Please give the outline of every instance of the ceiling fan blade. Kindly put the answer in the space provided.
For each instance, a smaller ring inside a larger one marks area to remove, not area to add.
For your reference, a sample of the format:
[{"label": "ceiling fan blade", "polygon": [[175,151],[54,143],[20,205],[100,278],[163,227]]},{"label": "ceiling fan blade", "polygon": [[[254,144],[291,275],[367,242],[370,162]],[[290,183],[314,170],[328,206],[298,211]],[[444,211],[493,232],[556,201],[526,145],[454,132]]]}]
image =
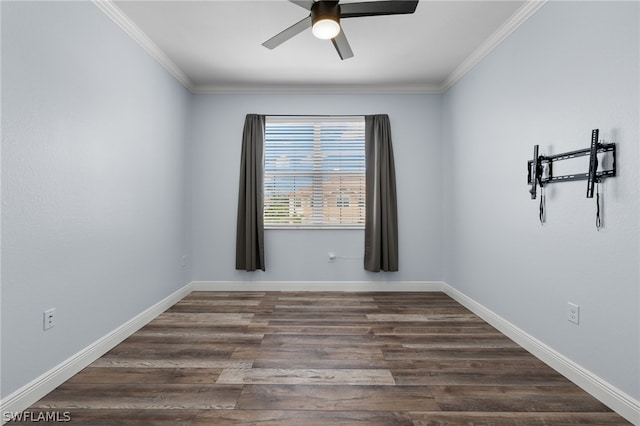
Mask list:
[{"label": "ceiling fan blade", "polygon": [[293,3],[310,11],[313,4],[314,4],[314,0],[288,0],[292,3]]},{"label": "ceiling fan blade", "polygon": [[339,55],[342,60],[350,58],[354,56],[348,41],[345,35],[343,30],[341,29],[340,33],[336,37],[331,40]]},{"label": "ceiling fan blade", "polygon": [[295,24],[286,29],[270,39],[261,44],[266,48],[273,49],[288,40],[305,30],[311,27],[312,22],[310,15]]},{"label": "ceiling fan blade", "polygon": [[418,0],[413,1],[395,0],[389,1],[376,1],[356,3],[348,3],[340,4],[341,13],[339,17],[344,18],[388,15],[405,14],[411,14],[415,12],[418,4]]}]

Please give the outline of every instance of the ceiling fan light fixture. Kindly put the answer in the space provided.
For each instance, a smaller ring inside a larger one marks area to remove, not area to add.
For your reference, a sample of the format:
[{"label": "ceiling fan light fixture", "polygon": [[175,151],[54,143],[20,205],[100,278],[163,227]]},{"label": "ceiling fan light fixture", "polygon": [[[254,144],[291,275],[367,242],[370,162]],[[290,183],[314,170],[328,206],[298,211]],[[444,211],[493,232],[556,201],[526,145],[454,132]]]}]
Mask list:
[{"label": "ceiling fan light fixture", "polygon": [[420,0],[400,0],[392,1],[388,0],[370,1],[348,1],[342,7],[339,0],[290,0],[288,1],[310,11],[310,15],[287,28],[261,44],[268,49],[273,49],[302,32],[311,28],[314,36],[320,39],[330,39],[338,54],[342,60],[350,58],[354,55],[340,22],[342,18],[348,18],[410,14],[414,13]]},{"label": "ceiling fan light fixture", "polygon": [[338,35],[341,29],[339,23],[333,19],[329,18],[323,18],[325,19],[320,19],[315,22],[312,27],[312,32],[314,36],[320,39],[332,39]]},{"label": "ceiling fan light fixture", "polygon": [[338,5],[338,1],[316,1],[311,8],[312,34],[319,39],[332,39],[340,33],[341,29],[339,22],[340,18],[340,6]]}]

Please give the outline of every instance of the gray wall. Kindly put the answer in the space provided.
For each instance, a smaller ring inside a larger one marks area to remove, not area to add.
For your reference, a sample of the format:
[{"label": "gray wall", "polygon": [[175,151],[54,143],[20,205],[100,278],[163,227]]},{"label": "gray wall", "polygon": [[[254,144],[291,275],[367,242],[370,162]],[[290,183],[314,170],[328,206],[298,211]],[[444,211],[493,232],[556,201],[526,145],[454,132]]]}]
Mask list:
[{"label": "gray wall", "polygon": [[[187,253],[184,183],[186,126],[190,94],[94,5],[88,2],[2,2],[2,397],[13,392],[189,282],[188,271],[180,266],[182,253]],[[57,326],[43,332],[43,310],[57,308]]]},{"label": "gray wall", "polygon": [[[445,281],[561,353],[638,399],[640,395],[640,314],[638,229],[639,103],[639,2],[549,2],[443,96],[445,169]],[[551,154],[589,147],[592,128],[600,128],[601,139],[618,144],[619,176],[604,182],[604,228],[598,233],[595,228],[595,199],[585,199],[586,182],[565,182],[547,187],[547,223],[542,227],[538,221],[538,203],[530,198],[526,181],[526,164],[533,154],[533,145],[539,143],[542,153]],[[567,301],[580,305],[581,323],[577,326],[566,320]]]},{"label": "gray wall", "polygon": [[[391,280],[395,281],[442,280],[442,206],[441,97],[436,95],[203,95],[195,98],[194,110],[192,158],[193,178],[193,279],[208,281],[368,281]],[[269,230],[265,232],[266,272],[247,273],[235,270],[235,230],[241,138],[245,115],[250,112],[265,114],[361,114],[388,113],[391,121],[398,189],[400,271],[395,273],[370,273],[363,270],[364,235],[362,230]],[[328,251],[334,251],[337,255],[356,259],[339,259],[331,264],[326,261]]]},{"label": "gray wall", "polygon": [[[2,2],[2,381],[1,396],[8,395],[192,280],[235,281],[267,280],[288,281],[443,280],[636,398],[640,396],[639,348],[638,147],[638,3],[550,2],[444,95],[224,95],[190,96],[184,89],[92,4]],[[391,116],[399,187],[400,239],[400,273],[368,274],[362,268],[363,231],[267,231],[267,273],[235,272],[233,257],[241,129],[246,112],[273,114],[356,114],[387,113]],[[537,203],[528,198],[525,166],[537,142],[546,154],[586,147],[594,127],[619,146],[619,176],[604,183],[604,230],[594,231],[594,201],[584,199],[584,182],[558,184],[548,190],[548,224],[537,223]],[[564,319],[567,300],[581,305],[581,324],[577,327]],[[58,308],[58,326],[42,332],[42,311],[51,307]],[[180,257],[192,251],[193,270],[180,267]],[[350,258],[327,263],[328,250]]]}]

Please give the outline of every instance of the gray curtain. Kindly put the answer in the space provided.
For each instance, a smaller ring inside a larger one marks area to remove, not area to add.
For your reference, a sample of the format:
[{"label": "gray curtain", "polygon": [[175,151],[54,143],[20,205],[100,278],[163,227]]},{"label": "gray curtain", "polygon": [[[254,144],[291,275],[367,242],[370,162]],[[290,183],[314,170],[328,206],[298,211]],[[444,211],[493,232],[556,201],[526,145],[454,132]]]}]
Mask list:
[{"label": "gray curtain", "polygon": [[365,120],[366,189],[365,245],[364,268],[369,271],[375,272],[384,271],[398,271],[398,236],[396,183],[390,124],[388,115],[366,115]]},{"label": "gray curtain", "polygon": [[265,119],[263,115],[247,114],[243,132],[238,204],[237,219],[236,248],[236,269],[250,271],[265,270],[264,251],[263,193],[263,159]]}]

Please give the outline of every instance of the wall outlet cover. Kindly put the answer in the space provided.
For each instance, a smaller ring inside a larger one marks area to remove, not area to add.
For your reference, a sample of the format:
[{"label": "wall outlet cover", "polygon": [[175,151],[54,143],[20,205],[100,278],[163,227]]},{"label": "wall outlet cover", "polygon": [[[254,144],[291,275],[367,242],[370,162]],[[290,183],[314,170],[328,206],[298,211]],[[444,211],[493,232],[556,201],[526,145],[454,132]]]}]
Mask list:
[{"label": "wall outlet cover", "polygon": [[578,305],[568,302],[567,307],[567,320],[576,324],[579,324],[580,309]]}]

